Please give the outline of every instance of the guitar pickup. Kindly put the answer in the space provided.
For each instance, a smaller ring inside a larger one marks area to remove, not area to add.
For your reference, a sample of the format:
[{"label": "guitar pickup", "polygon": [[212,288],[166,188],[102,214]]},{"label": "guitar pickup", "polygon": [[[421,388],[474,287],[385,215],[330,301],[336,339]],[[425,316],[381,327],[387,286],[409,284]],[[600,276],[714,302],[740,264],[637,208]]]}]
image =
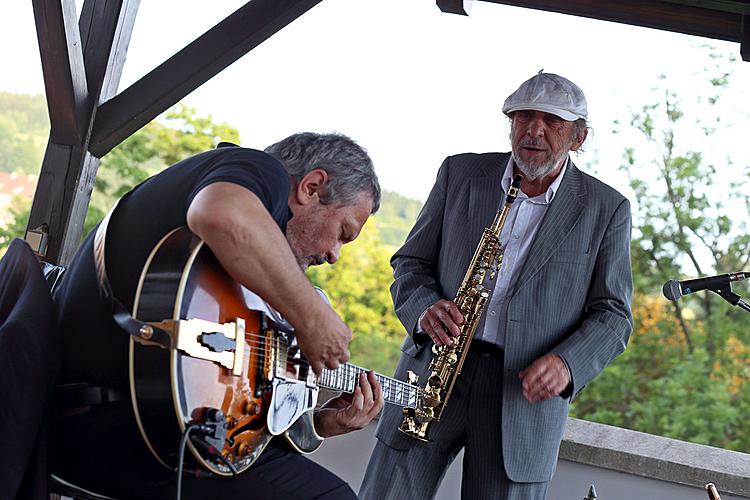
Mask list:
[{"label": "guitar pickup", "polygon": [[173,344],[177,349],[194,358],[203,359],[215,362],[232,371],[234,375],[241,375],[243,366],[245,344],[245,320],[237,317],[234,322],[225,323],[221,324],[200,319],[180,320],[166,320],[152,324],[171,333],[174,340]]}]

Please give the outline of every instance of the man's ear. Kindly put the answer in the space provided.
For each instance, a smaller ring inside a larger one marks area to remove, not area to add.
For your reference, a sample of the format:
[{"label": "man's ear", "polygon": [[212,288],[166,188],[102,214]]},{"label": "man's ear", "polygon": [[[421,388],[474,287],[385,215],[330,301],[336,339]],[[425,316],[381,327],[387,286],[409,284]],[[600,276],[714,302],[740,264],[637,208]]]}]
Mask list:
[{"label": "man's ear", "polygon": [[586,140],[588,133],[588,128],[583,128],[581,132],[576,134],[575,140],[571,146],[571,151],[578,151]]},{"label": "man's ear", "polygon": [[317,168],[312,170],[302,177],[295,188],[295,198],[298,204],[305,205],[320,199],[321,195],[325,192],[329,178],[328,174],[324,169]]}]

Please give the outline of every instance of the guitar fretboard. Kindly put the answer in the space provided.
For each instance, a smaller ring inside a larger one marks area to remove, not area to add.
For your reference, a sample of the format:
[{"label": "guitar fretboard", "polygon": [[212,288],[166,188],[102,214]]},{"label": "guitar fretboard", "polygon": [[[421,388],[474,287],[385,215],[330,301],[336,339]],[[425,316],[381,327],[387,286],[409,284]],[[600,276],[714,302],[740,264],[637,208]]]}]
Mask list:
[{"label": "guitar fretboard", "polygon": [[[322,375],[318,381],[318,385],[325,388],[349,393],[353,393],[358,382],[360,374],[369,370],[350,364],[343,364],[334,370],[328,369],[324,369]],[[416,387],[405,382],[388,377],[375,373],[375,377],[382,387],[385,402],[404,407],[416,407],[418,393]]]}]

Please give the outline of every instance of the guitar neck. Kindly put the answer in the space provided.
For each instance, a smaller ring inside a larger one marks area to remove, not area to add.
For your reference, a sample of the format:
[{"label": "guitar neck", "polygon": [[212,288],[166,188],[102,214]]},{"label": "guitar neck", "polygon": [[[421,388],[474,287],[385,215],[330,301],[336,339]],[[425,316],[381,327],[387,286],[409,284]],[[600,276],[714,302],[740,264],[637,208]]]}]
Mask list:
[{"label": "guitar neck", "polygon": [[[336,370],[324,369],[322,374],[318,382],[318,386],[332,390],[353,393],[355,388],[358,384],[360,374],[368,372],[369,370],[350,364],[342,364]],[[375,373],[375,377],[382,387],[385,402],[403,407],[416,407],[417,399],[418,392],[416,387],[405,382]]]}]

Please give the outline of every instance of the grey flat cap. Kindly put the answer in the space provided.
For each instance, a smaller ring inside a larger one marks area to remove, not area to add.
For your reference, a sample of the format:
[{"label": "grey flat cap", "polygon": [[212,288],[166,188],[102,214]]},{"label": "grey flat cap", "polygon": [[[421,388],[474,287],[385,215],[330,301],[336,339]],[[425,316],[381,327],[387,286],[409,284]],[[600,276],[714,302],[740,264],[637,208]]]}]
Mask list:
[{"label": "grey flat cap", "polygon": [[540,72],[525,82],[505,100],[502,110],[506,115],[518,110],[534,110],[553,114],[567,121],[574,121],[580,118],[587,119],[587,103],[584,95],[580,88],[566,78],[550,73]]}]

